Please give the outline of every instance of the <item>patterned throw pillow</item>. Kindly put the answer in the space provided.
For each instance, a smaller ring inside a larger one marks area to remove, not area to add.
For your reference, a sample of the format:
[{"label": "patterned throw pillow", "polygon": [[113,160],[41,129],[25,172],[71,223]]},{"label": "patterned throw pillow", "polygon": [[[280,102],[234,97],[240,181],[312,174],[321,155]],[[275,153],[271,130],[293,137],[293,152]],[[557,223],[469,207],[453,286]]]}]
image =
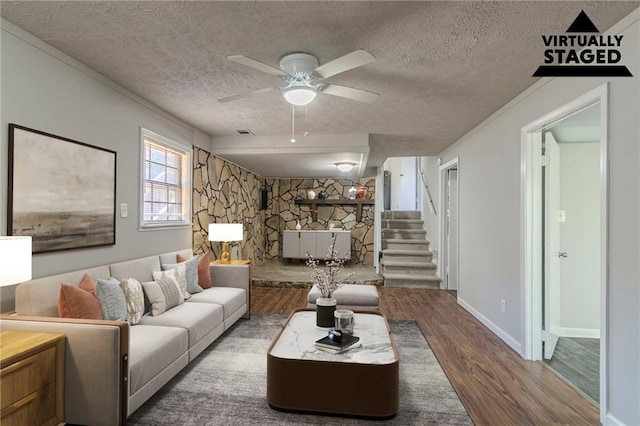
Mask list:
[{"label": "patterned throw pillow", "polygon": [[187,290],[186,264],[177,264],[175,268],[163,271],[157,271],[153,272],[153,278],[156,282],[162,279],[169,279],[176,282],[178,286],[182,291],[183,295],[183,301],[191,297],[191,294]]},{"label": "patterned throw pillow", "polygon": [[[201,288],[206,289],[212,287],[212,282],[210,272],[210,268],[209,251],[200,256],[198,263],[198,283]],[[177,257],[177,262],[181,263],[188,260],[182,256],[178,254]]]},{"label": "patterned throw pillow", "polygon": [[120,281],[112,277],[107,280],[98,279],[95,294],[101,306],[103,314],[103,319],[107,320],[122,321],[127,321],[127,305],[124,294],[120,286]]},{"label": "patterned throw pillow", "polygon": [[156,316],[184,302],[183,293],[175,281],[170,279],[161,277],[157,281],[141,283],[145,293],[151,303],[151,315]]},{"label": "patterned throw pillow", "polygon": [[138,323],[142,317],[145,308],[144,303],[144,295],[142,286],[137,280],[130,278],[121,281],[120,285],[125,297],[127,310],[127,321],[130,325],[134,325]]},{"label": "patterned throw pillow", "polygon": [[[186,272],[185,274],[187,286],[187,292],[191,294],[199,293],[203,291],[202,287],[198,285],[198,261],[201,256],[196,256],[191,259],[183,263],[186,267]],[[165,270],[174,269],[180,265],[180,263],[175,264],[163,264],[161,269]]]}]

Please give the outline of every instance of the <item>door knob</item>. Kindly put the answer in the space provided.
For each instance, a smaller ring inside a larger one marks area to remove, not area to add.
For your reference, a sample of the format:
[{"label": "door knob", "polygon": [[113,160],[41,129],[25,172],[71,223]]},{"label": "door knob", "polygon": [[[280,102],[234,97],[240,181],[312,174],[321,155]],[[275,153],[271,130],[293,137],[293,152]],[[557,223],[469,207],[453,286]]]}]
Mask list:
[{"label": "door knob", "polygon": [[559,252],[558,255],[558,257],[563,258],[567,258],[568,256],[567,252]]}]

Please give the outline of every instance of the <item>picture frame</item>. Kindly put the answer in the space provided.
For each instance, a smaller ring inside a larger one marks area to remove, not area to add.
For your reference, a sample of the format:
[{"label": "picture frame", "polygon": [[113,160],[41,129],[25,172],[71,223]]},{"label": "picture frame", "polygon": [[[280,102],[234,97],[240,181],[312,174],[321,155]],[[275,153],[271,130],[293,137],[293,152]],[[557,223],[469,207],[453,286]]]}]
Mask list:
[{"label": "picture frame", "polygon": [[111,245],[115,245],[116,199],[116,152],[103,148],[11,123],[9,127],[8,196],[7,235],[32,236],[33,254]]}]

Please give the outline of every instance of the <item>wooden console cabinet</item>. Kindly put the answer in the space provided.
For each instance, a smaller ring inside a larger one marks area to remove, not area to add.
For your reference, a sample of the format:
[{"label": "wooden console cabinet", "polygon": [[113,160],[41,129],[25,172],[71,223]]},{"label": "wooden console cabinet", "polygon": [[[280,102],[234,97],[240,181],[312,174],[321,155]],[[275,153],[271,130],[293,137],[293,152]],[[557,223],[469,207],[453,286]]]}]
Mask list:
[{"label": "wooden console cabinet", "polygon": [[0,373],[1,401],[0,422],[3,426],[22,425],[57,425],[63,421],[64,401],[64,372],[65,336],[59,334],[11,331],[0,332]]}]

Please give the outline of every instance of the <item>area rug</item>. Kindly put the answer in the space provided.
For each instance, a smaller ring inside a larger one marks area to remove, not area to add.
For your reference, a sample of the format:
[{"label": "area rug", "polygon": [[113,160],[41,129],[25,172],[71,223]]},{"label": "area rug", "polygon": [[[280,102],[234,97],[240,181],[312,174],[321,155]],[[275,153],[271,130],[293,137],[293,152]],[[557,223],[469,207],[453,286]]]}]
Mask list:
[{"label": "area rug", "polygon": [[[250,320],[240,320],[230,329],[186,367],[128,419],[127,425],[354,425],[373,423],[366,420],[360,419],[282,412],[271,409],[266,400],[266,350],[286,319],[284,315],[267,315],[253,314]],[[391,420],[373,422],[395,425],[466,425],[472,423],[458,397],[428,345],[415,321],[390,320],[389,322],[400,356],[400,401],[398,414]]]}]

